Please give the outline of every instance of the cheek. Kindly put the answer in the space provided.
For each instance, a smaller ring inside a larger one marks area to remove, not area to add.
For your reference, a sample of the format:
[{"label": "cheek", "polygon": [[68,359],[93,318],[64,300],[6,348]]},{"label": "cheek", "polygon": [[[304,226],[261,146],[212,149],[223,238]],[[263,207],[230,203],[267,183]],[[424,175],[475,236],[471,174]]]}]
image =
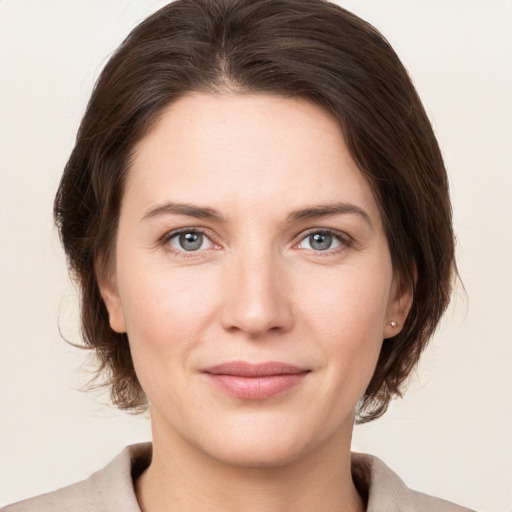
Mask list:
[{"label": "cheek", "polygon": [[[298,294],[302,301],[301,308],[303,320],[307,323],[308,330],[312,331],[322,352],[328,359],[329,382],[337,382],[330,390],[342,390],[346,400],[357,400],[365,390],[373,374],[383,342],[383,331],[386,318],[387,303],[391,279],[391,269],[384,267],[381,272],[370,274],[353,269],[341,269],[333,274],[323,287],[314,286],[314,279],[307,285],[311,292]],[[337,403],[340,397],[335,395],[332,399]]]},{"label": "cheek", "polygon": [[380,338],[383,330],[389,297],[391,278],[391,271],[385,267],[379,272],[371,273],[352,268],[335,269],[327,275],[322,276],[311,273],[302,282],[301,289],[296,292],[304,316],[324,332],[326,339],[331,339],[343,333],[348,336],[347,343],[352,336],[360,340]]},{"label": "cheek", "polygon": [[190,274],[162,271],[158,271],[154,268],[140,269],[122,282],[124,286],[120,290],[132,357],[137,377],[150,402],[154,404],[169,401],[177,407],[181,402],[178,393],[186,386],[191,354],[198,346],[211,319],[213,295],[209,281],[202,278],[200,287],[197,277]]},{"label": "cheek", "polygon": [[202,333],[210,322],[215,309],[213,303],[216,296],[214,276],[202,275],[200,280],[196,269],[163,270],[147,267],[140,269],[130,277],[122,279],[123,286],[120,291],[134,362],[141,364],[143,360],[148,364],[158,364],[171,360],[179,361],[200,341]]}]

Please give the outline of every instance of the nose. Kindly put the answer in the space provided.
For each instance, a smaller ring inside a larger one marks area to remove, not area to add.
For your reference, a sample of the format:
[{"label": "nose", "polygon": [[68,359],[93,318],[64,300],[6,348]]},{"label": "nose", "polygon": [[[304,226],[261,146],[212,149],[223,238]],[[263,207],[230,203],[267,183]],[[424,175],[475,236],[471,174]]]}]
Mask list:
[{"label": "nose", "polygon": [[283,263],[279,261],[279,257],[268,250],[255,252],[247,251],[237,257],[233,256],[230,264],[226,266],[223,286],[224,290],[224,296],[221,319],[223,326],[226,330],[234,332],[239,331],[252,338],[258,338],[270,332],[281,333],[289,331],[293,324],[293,302],[289,285]]}]

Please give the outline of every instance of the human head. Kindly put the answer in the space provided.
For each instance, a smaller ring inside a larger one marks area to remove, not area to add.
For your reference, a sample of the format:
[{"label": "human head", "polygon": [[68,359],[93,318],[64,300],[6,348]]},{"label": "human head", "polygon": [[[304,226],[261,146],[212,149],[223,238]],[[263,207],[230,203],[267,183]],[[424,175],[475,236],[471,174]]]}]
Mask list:
[{"label": "human head", "polygon": [[351,154],[371,186],[382,215],[395,275],[414,285],[414,303],[400,334],[384,342],[376,369],[362,401],[359,421],[368,421],[382,414],[417,362],[448,303],[454,264],[453,236],[446,173],[436,139],[420,101],[402,64],[387,42],[373,27],[336,5],[320,0],[179,0],[164,7],[135,28],[106,65],[96,85],[79,130],[76,145],[67,164],[55,202],[55,216],[71,268],[81,287],[83,337],[87,345],[96,350],[115,404],[124,409],[141,409],[147,402],[136,378],[126,337],[111,330],[108,315],[99,290],[98,277],[112,271],[119,208],[133,150],[167,106],[191,91],[259,92],[306,99],[329,111],[339,122]]}]

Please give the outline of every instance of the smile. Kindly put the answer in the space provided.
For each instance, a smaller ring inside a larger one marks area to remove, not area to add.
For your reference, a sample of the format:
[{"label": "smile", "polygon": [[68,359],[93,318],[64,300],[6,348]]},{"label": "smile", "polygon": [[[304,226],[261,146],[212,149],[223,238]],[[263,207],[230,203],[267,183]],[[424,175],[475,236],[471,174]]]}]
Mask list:
[{"label": "smile", "polygon": [[271,362],[259,364],[253,364],[240,361],[225,363],[204,369],[202,372],[211,383],[230,395],[238,398],[250,400],[260,400],[273,397],[299,384],[306,376],[310,370],[278,362]]}]

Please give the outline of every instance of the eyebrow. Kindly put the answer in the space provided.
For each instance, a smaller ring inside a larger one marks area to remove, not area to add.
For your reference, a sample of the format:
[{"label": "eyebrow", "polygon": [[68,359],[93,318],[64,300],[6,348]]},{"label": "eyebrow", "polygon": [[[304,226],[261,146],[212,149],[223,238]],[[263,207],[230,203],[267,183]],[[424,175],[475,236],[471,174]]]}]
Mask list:
[{"label": "eyebrow", "polygon": [[297,209],[289,214],[288,221],[292,222],[333,216],[347,214],[354,214],[360,216],[373,230],[374,226],[370,216],[365,210],[358,206],[350,203],[342,202],[337,203],[332,203],[321,205],[316,205],[309,207]]},{"label": "eyebrow", "polygon": [[[294,222],[346,214],[354,214],[359,216],[372,228],[374,227],[369,214],[365,210],[358,206],[350,203],[342,202],[338,203],[331,203],[302,208],[292,211],[287,218],[287,222]],[[171,202],[167,202],[147,210],[141,219],[143,221],[164,215],[180,215],[222,223],[226,223],[226,219],[216,210],[212,208],[199,206],[188,203]]]},{"label": "eyebrow", "polygon": [[180,215],[224,223],[226,222],[225,218],[218,212],[212,208],[198,206],[187,203],[168,202],[161,205],[159,205],[146,211],[141,220],[143,221],[148,220],[161,215]]}]

